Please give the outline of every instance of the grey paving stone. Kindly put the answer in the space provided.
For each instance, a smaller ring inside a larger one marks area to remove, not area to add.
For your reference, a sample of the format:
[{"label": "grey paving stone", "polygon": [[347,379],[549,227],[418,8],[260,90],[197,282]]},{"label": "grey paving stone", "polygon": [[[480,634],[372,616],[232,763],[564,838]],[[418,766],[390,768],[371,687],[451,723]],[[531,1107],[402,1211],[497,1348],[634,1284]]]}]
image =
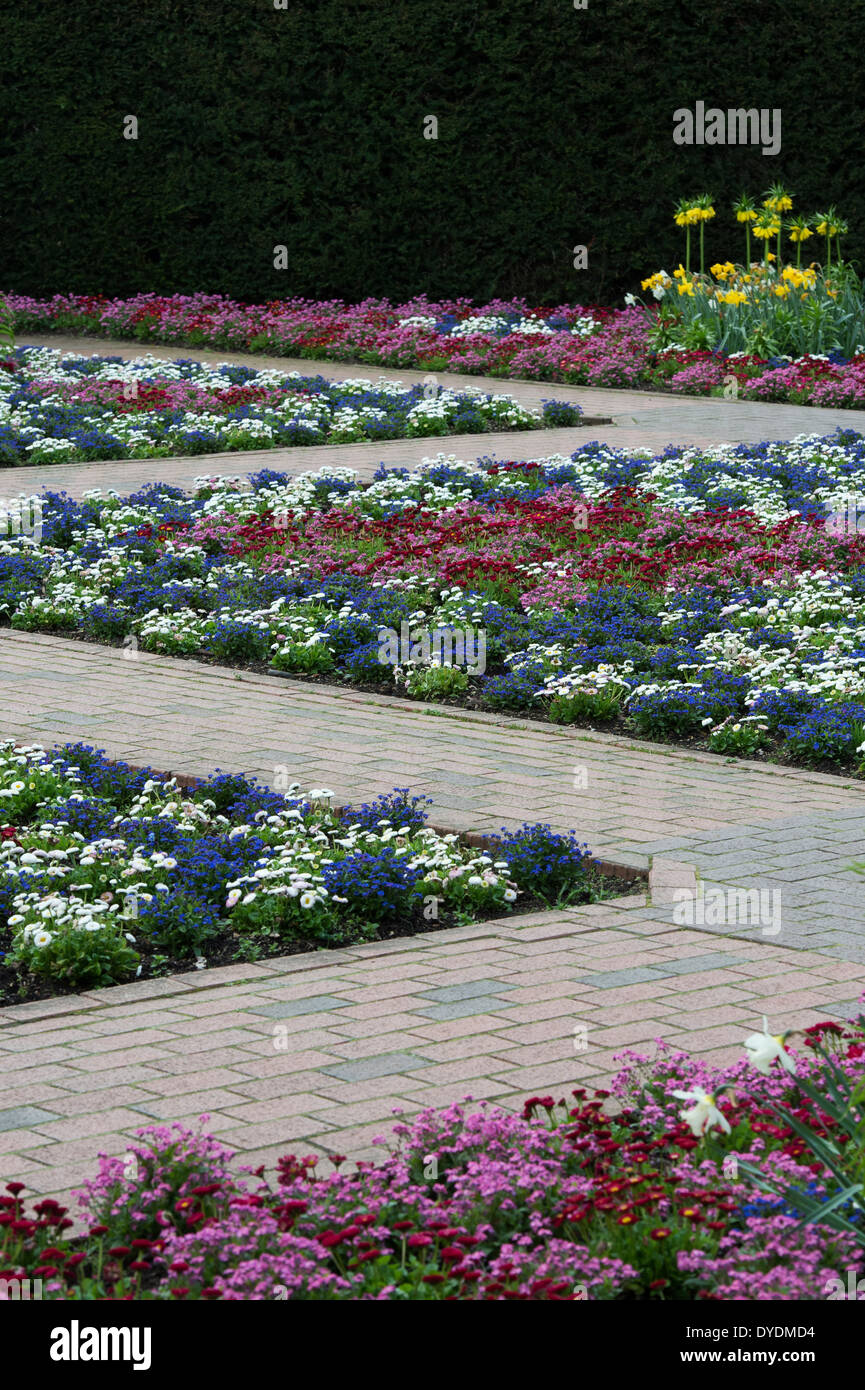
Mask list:
[{"label": "grey paving stone", "polygon": [[318,996],[309,996],[297,1000],[247,1008],[244,1012],[276,1019],[281,1019],[348,1007],[349,1001],[325,994]]},{"label": "grey paving stone", "polygon": [[678,961],[665,963],[663,973],[670,975],[682,975],[724,968],[728,968],[747,963],[745,958],[723,953],[707,953],[707,954],[683,959]]},{"label": "grey paving stone", "polygon": [[656,981],[663,978],[665,974],[669,973],[666,964],[662,967],[636,967],[615,971],[604,972],[574,977],[579,982],[603,989]]},{"label": "grey paving stone", "polygon": [[433,1061],[405,1052],[384,1053],[354,1061],[325,1066],[318,1069],[323,1073],[348,1081],[361,1081],[415,1070],[433,1065]]},{"label": "grey paving stone", "polygon": [[486,996],[515,988],[515,986],[490,979],[483,979],[463,984],[430,989],[421,992],[420,997],[424,998],[436,1003],[451,1003],[474,998],[481,995]]},{"label": "grey paving stone", "polygon": [[512,1003],[487,995],[450,1003],[433,1005],[428,1008],[418,1009],[416,1012],[433,1021],[444,1021],[486,1013],[496,1013],[501,1010],[513,1007]]},{"label": "grey paving stone", "polygon": [[21,1128],[28,1128],[34,1125],[62,1118],[59,1114],[37,1106],[23,1105],[0,1111],[0,1132]]},{"label": "grey paving stone", "polygon": [[845,1019],[854,1019],[865,1011],[865,1004],[861,1004],[857,999],[837,1001],[830,1006],[822,1006],[824,1012],[834,1017]]}]

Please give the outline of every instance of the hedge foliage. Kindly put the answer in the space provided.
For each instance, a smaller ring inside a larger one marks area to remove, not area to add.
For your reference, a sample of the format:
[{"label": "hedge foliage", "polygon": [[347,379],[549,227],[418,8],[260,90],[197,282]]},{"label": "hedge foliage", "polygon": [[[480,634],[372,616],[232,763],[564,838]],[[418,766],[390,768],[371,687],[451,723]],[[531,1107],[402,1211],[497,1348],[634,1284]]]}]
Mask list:
[{"label": "hedge foliage", "polygon": [[[852,226],[844,254],[864,258],[865,204],[858,111],[865,0],[675,0],[588,0],[584,11],[567,0],[292,0],[281,10],[270,0],[40,1],[5,6],[0,20],[0,286],[25,293],[219,290],[242,299],[463,293],[480,299],[517,293],[539,303],[612,301],[657,266],[675,267],[682,245],[669,213],[678,196],[710,190],[719,212],[706,237],[711,258],[742,254],[728,205],[744,188],[759,193],[779,177],[794,189],[801,212],[834,202]],[[672,142],[673,110],[702,100],[709,106],[782,109],[782,151],[775,159],[752,147],[677,147]],[[274,270],[274,245],[289,247],[289,269]],[[124,115],[138,117],[138,140],[123,138]],[[573,268],[576,244],[588,245],[588,269]],[[438,140],[422,136],[427,115],[438,117]]]}]

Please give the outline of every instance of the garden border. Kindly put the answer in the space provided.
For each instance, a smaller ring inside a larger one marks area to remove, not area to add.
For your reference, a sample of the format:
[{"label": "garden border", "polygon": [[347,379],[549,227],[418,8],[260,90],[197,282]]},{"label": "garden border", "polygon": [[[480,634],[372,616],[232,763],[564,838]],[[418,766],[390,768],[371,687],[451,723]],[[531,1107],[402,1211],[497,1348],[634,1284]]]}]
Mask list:
[{"label": "garden border", "polygon": [[[49,996],[45,999],[0,1006],[0,1030],[17,1022],[28,1022],[129,1002],[140,1002],[170,994],[189,993],[255,979],[259,969],[278,974],[290,962],[293,969],[302,961],[318,962],[325,967],[357,950],[396,949],[393,940],[381,940],[284,956],[269,957],[264,960],[228,966],[217,966],[205,973],[195,970],[118,984],[79,993]],[[464,927],[444,928],[434,934],[435,938],[469,939],[479,931],[482,936],[496,935],[495,928],[521,928],[545,921],[551,913],[564,914],[578,911],[593,904],[582,904],[578,907],[551,908],[499,918],[481,919]],[[591,857],[604,877],[621,879],[624,884],[646,883],[646,903],[649,899],[649,870]],[[132,773],[150,772],[157,777],[173,778],[180,789],[193,790],[205,784],[208,779],[194,774],[174,773],[108,758],[108,765],[124,766]],[[493,836],[473,831],[455,832],[448,828],[428,824],[428,828],[442,835],[454,833],[460,842],[470,847],[486,848]],[[405,943],[425,942],[429,933],[419,932],[405,938],[395,938],[396,945],[404,949],[413,949]],[[635,895],[630,893],[621,898],[603,899],[606,904],[631,903]],[[331,808],[340,817],[346,806],[337,804]],[[312,969],[316,965],[306,964],[298,968]],[[251,970],[248,976],[236,972]]]}]

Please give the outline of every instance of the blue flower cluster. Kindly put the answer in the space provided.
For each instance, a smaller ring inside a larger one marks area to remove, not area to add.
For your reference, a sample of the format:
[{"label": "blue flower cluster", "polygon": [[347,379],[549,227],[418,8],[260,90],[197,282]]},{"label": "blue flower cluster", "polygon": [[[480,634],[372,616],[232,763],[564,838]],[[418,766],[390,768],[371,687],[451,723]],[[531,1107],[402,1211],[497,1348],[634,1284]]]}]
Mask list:
[{"label": "blue flower cluster", "polygon": [[[7,742],[0,751],[1,816],[9,816],[0,845],[0,999],[9,985],[2,972],[19,971],[18,987],[26,986],[28,970],[41,969],[60,942],[66,953],[56,976],[71,987],[126,978],[137,960],[154,970],[168,959],[179,964],[197,956],[220,963],[273,946],[337,945],[372,936],[381,928],[406,931],[430,929],[422,906],[431,899],[443,904],[442,921],[455,906],[472,917],[509,910],[520,891],[534,897],[591,901],[600,893],[585,846],[542,825],[504,833],[483,853],[427,827],[428,798],[404,787],[334,814],[316,794],[278,793],[247,777],[220,771],[184,790],[165,774],[112,761],[89,744],[69,744],[46,755],[30,749],[28,762]],[[76,943],[54,908],[58,900],[105,915],[89,918]],[[116,975],[110,951],[93,952],[115,943]],[[135,894],[135,912],[129,916],[127,893]],[[284,884],[268,897],[268,882]],[[282,910],[296,903],[294,918]]]},{"label": "blue flower cluster", "polygon": [[[118,357],[74,358],[46,349],[21,347],[15,350],[16,373],[0,373],[0,466],[199,454],[254,448],[279,448],[335,442],[369,441],[534,428],[550,420],[549,409],[564,423],[578,423],[580,407],[547,402],[540,417],[523,410],[512,398],[486,394],[476,389],[460,391],[440,389],[432,401],[423,383],[402,389],[398,384],[331,381],[320,375],[307,377],[223,366],[213,368],[191,360],[135,363],[135,376],[129,376],[130,363]],[[270,397],[233,402],[217,393],[244,386],[267,388]],[[183,402],[182,383],[201,389],[194,406]],[[82,399],[74,394],[78,384],[111,387],[94,397],[91,387]],[[134,410],[129,404],[143,384],[153,389]],[[111,397],[120,377],[127,396]]]},{"label": "blue flower cluster", "polygon": [[[834,575],[804,575],[800,590],[763,583],[698,584],[668,594],[610,582],[557,609],[524,609],[501,591],[450,590],[445,627],[484,630],[487,668],[472,676],[465,696],[473,705],[570,721],[609,720],[646,738],[710,740],[720,724],[718,751],[780,755],[819,768],[865,765],[865,567]],[[216,538],[192,551],[166,550],[161,536],[200,520],[214,489],[193,498],[163,484],[151,484],[122,501],[122,507],[146,516],[146,523],[105,532],[106,503],[47,493],[43,509],[43,547],[0,552],[0,614],[26,630],[76,631],[96,641],[118,643],[140,632],[146,616],[158,615],[170,635],[189,618],[191,636],[186,647],[157,635],[151,649],[194,654],[226,664],[271,664],[288,673],[327,673],[352,682],[395,689],[393,667],[381,661],[379,633],[415,619],[421,599],[413,587],[378,583],[354,574],[267,572],[237,561]],[[595,488],[639,487],[674,505],[679,459],[687,470],[687,504],[702,510],[760,506],[768,496],[773,510],[824,518],[839,507],[837,489],[865,487],[865,439],[849,430],[803,445],[738,445],[722,461],[671,446],[653,460],[595,444],[515,472],[488,458],[474,471],[443,458],[410,475],[407,469],[378,469],[369,514],[386,520],[434,493],[470,499],[494,511],[569,484],[579,493],[590,475]],[[54,574],[65,578],[64,554],[75,568],[118,555],[125,562],[106,569],[98,595],[58,605],[49,600]],[[353,478],[322,476],[305,481],[301,512],[366,506],[366,492]],[[297,642],[281,651],[267,610],[279,602],[283,613],[313,615]],[[251,475],[252,497],[272,498],[298,481],[270,468]],[[618,683],[604,700],[579,686],[579,675],[606,672]],[[426,606],[432,615],[438,600],[433,590]]]}]

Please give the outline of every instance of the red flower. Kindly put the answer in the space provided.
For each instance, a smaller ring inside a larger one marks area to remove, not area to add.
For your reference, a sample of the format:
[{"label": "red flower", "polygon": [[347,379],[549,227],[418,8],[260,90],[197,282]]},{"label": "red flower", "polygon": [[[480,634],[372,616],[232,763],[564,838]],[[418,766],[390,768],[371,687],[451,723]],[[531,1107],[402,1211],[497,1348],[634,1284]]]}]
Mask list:
[{"label": "red flower", "polygon": [[319,1243],[326,1248],[334,1248],[343,1242],[340,1232],[331,1230],[319,1234],[317,1238]]}]

